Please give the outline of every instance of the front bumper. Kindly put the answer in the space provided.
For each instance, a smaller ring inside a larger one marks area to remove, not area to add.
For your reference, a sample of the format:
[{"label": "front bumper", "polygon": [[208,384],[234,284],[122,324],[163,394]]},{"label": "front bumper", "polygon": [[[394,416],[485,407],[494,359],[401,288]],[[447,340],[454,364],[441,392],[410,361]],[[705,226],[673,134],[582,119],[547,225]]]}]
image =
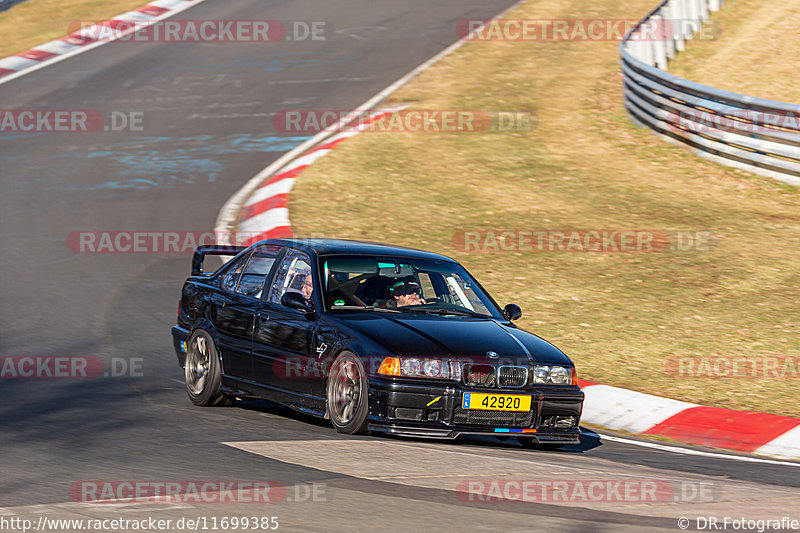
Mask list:
[{"label": "front bumper", "polygon": [[[580,434],[579,423],[585,394],[577,387],[527,387],[519,389],[479,388],[469,388],[455,384],[439,385],[393,381],[381,378],[369,378],[370,400],[369,430],[393,434],[448,439],[453,439],[462,435],[523,436],[544,443],[569,444],[578,442]],[[531,410],[524,412],[498,411],[483,411],[462,409],[462,396],[464,392],[523,395],[531,395]]]}]

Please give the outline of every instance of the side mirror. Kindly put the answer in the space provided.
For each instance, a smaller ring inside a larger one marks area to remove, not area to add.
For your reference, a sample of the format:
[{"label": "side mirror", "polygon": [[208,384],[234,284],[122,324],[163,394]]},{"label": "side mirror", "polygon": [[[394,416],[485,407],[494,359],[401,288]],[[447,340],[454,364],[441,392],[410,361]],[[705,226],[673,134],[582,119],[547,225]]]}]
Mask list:
[{"label": "side mirror", "polygon": [[296,292],[285,292],[281,298],[281,305],[292,309],[296,309],[308,313],[314,312],[314,308],[306,303],[306,301],[300,293]]},{"label": "side mirror", "polygon": [[513,321],[519,319],[522,315],[522,311],[520,307],[516,304],[510,303],[503,308],[503,313],[508,320]]}]

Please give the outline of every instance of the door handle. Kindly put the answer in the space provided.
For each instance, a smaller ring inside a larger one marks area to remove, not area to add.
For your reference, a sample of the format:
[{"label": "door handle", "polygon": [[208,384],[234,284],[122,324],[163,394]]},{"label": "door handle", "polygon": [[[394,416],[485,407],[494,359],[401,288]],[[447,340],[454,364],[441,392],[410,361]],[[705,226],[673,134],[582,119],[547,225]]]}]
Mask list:
[{"label": "door handle", "polygon": [[256,313],[256,315],[257,317],[262,320],[269,320],[269,314],[265,312],[261,311],[260,311]]}]

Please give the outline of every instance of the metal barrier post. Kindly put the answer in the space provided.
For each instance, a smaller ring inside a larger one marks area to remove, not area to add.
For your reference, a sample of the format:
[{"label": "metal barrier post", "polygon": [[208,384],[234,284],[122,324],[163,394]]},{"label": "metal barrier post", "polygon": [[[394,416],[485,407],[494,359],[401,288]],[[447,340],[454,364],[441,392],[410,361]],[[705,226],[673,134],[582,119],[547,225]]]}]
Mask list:
[{"label": "metal barrier post", "polygon": [[700,21],[704,22],[709,19],[709,11],[708,0],[698,0],[698,14]]},{"label": "metal barrier post", "polygon": [[653,65],[662,70],[667,70],[667,57],[665,43],[664,20],[660,15],[653,15],[650,20],[653,30],[649,37],[653,51]]},{"label": "metal barrier post", "polygon": [[668,0],[661,9],[664,19],[662,23],[663,27],[663,33],[667,58],[668,61],[672,59],[677,53],[676,48],[677,40],[675,8],[676,2],[675,0]]},{"label": "metal barrier post", "polygon": [[676,53],[685,50],[685,42],[684,25],[686,17],[685,4],[685,0],[672,0],[673,25],[673,29],[675,36],[675,41]]},{"label": "metal barrier post", "polygon": [[685,28],[686,31],[685,36],[686,40],[691,40],[700,27],[697,0],[685,0],[687,7],[686,13],[687,17]]},{"label": "metal barrier post", "polygon": [[648,33],[651,30],[645,25],[649,24],[645,22],[639,32],[640,44],[643,55],[642,61],[648,65],[655,66],[655,62],[653,46],[654,44],[653,40]]}]

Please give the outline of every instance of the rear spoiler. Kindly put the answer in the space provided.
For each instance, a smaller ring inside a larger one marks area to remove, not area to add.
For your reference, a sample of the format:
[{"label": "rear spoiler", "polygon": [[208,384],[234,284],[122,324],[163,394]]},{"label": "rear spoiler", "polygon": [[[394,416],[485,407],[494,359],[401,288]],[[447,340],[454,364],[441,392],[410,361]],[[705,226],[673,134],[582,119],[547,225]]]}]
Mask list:
[{"label": "rear spoiler", "polygon": [[243,246],[224,245],[201,245],[196,248],[192,260],[191,276],[197,276],[206,275],[203,267],[205,256],[212,255],[225,256],[223,255],[233,256],[237,255],[248,247]]}]

